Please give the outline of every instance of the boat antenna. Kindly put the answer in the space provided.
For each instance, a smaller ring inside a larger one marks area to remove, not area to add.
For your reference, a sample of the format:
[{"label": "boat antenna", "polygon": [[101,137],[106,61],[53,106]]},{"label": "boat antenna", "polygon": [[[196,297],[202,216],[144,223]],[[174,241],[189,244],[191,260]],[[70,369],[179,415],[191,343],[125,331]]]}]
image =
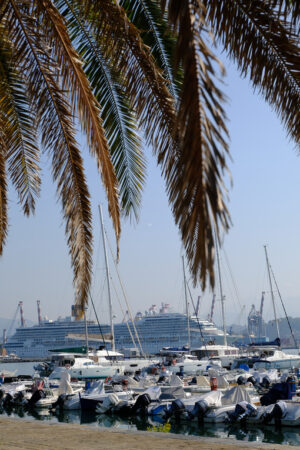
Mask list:
[{"label": "boat antenna", "polygon": [[224,346],[227,346],[227,339],[226,330],[225,315],[224,304],[225,298],[223,294],[222,281],[221,277],[220,262],[219,252],[218,243],[218,239],[215,233],[215,243],[217,259],[218,273],[219,282],[221,299],[222,313],[223,328],[224,336]]},{"label": "boat antenna", "polygon": [[189,313],[188,301],[187,296],[187,285],[185,271],[184,256],[182,255],[183,272],[184,282],[185,299],[186,307],[187,324],[188,338],[188,343],[190,349],[191,347],[190,328]]},{"label": "boat antenna", "polygon": [[109,306],[110,320],[110,324],[112,339],[112,350],[115,351],[115,345],[114,326],[113,322],[112,301],[111,297],[110,280],[110,275],[109,271],[107,253],[106,248],[106,244],[104,228],[102,210],[101,205],[98,205],[100,217],[102,233],[103,243],[103,247],[105,259],[106,271],[107,280],[108,294]]},{"label": "boat antenna", "polygon": [[298,348],[297,342],[293,332],[289,318],[286,311],[285,306],[280,293],[275,277],[274,273],[270,264],[270,270],[272,274],[277,291],[283,308],[285,314],[290,330],[291,334],[295,344],[295,347]]},{"label": "boat antenna", "polygon": [[267,250],[267,246],[265,245],[264,245],[266,260],[267,267],[268,271],[268,275],[270,287],[272,301],[274,314],[275,321],[276,325],[277,332],[277,336],[280,340],[280,337],[278,321],[276,312],[275,301],[273,290],[271,277],[270,270],[270,264],[268,258]]}]

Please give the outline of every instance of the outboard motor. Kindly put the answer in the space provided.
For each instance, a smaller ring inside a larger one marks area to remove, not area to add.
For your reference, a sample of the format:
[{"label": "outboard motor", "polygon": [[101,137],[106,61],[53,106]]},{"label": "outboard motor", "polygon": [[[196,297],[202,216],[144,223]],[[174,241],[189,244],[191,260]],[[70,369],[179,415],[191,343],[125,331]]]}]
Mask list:
[{"label": "outboard motor", "polygon": [[132,411],[136,413],[136,414],[145,415],[147,414],[147,408],[151,402],[151,397],[149,396],[150,395],[146,393],[141,395],[137,398],[137,399],[132,409]]},{"label": "outboard motor", "polygon": [[284,401],[281,401],[277,402],[269,413],[266,413],[262,421],[266,424],[272,421],[273,417],[275,422],[276,427],[280,427],[281,425],[281,420],[286,414],[287,410],[287,406],[285,402]]},{"label": "outboard motor", "polygon": [[237,378],[237,384],[240,385],[245,385],[247,381],[245,377],[241,375]]},{"label": "outboard motor", "polygon": [[289,387],[288,383],[277,383],[272,386],[272,387],[269,392],[262,396],[260,400],[262,406],[267,406],[275,403],[279,400],[284,400],[289,398]]},{"label": "outboard motor", "polygon": [[23,391],[20,391],[18,392],[14,395],[13,400],[14,404],[19,405],[25,404],[24,403],[25,399]]},{"label": "outboard motor", "polygon": [[4,398],[3,401],[3,406],[6,407],[10,406],[12,404],[13,398],[11,394],[9,393],[7,393]]},{"label": "outboard motor", "polygon": [[257,379],[256,381],[255,377],[251,376],[247,379],[247,383],[252,383],[253,386],[257,386]]},{"label": "outboard motor", "polygon": [[39,400],[46,397],[46,395],[44,391],[40,389],[41,390],[36,390],[33,394],[31,398],[29,399],[28,404],[29,407],[33,407]]},{"label": "outboard motor", "polygon": [[177,399],[172,402],[170,410],[168,413],[168,415],[172,415],[174,416],[176,420],[180,420],[181,416],[185,413],[186,413],[186,408],[182,401],[179,399]]},{"label": "outboard motor", "polygon": [[205,400],[198,400],[200,401],[196,402],[193,409],[190,413],[190,415],[192,418],[197,417],[199,421],[202,421],[206,413],[210,408],[208,404]]},{"label": "outboard motor", "polygon": [[235,408],[234,412],[228,412],[227,415],[227,419],[226,421],[230,423],[234,423],[239,422],[237,423],[243,422],[246,418],[248,416],[255,415],[257,410],[254,406],[249,403],[245,401],[242,401],[237,404]]},{"label": "outboard motor", "polygon": [[262,388],[264,388],[268,389],[270,386],[270,378],[267,376],[263,377],[263,378],[260,384]]},{"label": "outboard motor", "polygon": [[53,404],[52,403],[51,409],[56,409],[58,407],[59,409],[63,409],[63,407],[66,396],[65,394],[61,394]]}]

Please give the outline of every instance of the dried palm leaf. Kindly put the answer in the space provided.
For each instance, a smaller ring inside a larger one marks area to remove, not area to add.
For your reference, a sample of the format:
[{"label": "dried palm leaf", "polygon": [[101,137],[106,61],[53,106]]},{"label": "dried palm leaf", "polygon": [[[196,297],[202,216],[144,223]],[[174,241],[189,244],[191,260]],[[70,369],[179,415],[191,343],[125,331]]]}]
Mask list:
[{"label": "dried palm leaf", "polygon": [[2,255],[5,243],[7,236],[8,225],[7,208],[7,191],[6,168],[6,154],[7,152],[5,136],[6,133],[5,128],[6,128],[5,124],[6,120],[0,111],[0,255]]},{"label": "dried palm leaf", "polygon": [[215,66],[219,62],[205,43],[208,38],[207,25],[205,21],[205,10],[201,2],[187,0],[179,2],[172,0],[168,2],[169,19],[174,29],[178,32],[177,61],[183,65],[184,77],[180,98],[178,118],[178,124],[181,146],[170,168],[166,173],[169,196],[176,222],[179,226],[186,251],[190,268],[195,284],[200,280],[204,290],[208,273],[210,285],[214,287],[214,245],[215,231],[218,239],[221,231],[228,230],[230,223],[230,217],[224,201],[225,189],[222,177],[227,168],[225,157],[228,152],[228,146],[226,141],[227,131],[225,123],[226,117],[222,104],[225,98],[215,82],[216,72]]},{"label": "dried palm leaf", "polygon": [[62,202],[62,206],[66,223],[66,229],[74,273],[74,282],[76,286],[77,302],[80,306],[83,315],[84,306],[87,301],[91,275],[91,264],[92,242],[90,200],[88,190],[85,179],[81,156],[76,144],[73,126],[73,117],[64,92],[58,85],[59,78],[59,70],[50,54],[47,39],[43,33],[46,29],[41,27],[36,17],[28,7],[28,2],[10,0],[6,18],[6,27],[9,37],[15,44],[14,55],[16,67],[22,68],[24,80],[26,80],[26,88],[36,112],[41,133],[41,140],[44,147],[52,156],[53,176],[57,183],[57,191]]}]

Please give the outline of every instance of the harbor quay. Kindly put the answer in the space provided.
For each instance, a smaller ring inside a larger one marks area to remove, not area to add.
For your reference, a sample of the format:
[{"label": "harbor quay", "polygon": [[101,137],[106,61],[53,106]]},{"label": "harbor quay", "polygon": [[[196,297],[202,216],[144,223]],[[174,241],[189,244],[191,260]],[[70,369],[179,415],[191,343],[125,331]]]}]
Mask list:
[{"label": "harbor quay", "polygon": [[[165,433],[134,431],[111,430],[103,429],[85,425],[77,425],[57,423],[45,423],[0,417],[0,450],[26,449],[35,450],[49,449],[54,450],[79,448],[83,450],[103,449],[116,450],[128,449],[133,450],[165,450],[166,446],[173,450],[182,449],[217,450],[232,450],[245,449],[284,450],[291,449],[291,447],[286,445],[269,444],[253,442],[234,441],[230,439],[218,439],[179,435],[173,435]],[[299,446],[294,446],[293,448],[300,448]]]}]

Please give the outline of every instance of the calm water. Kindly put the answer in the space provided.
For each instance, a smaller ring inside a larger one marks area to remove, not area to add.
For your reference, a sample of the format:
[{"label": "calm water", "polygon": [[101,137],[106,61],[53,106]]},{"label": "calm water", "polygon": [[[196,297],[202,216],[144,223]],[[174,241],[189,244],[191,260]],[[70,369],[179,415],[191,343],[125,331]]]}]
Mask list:
[{"label": "calm water", "polygon": [[[171,421],[170,426],[169,433],[219,438],[226,438],[245,441],[263,442],[281,444],[300,445],[300,430],[286,427],[277,430],[273,427],[255,428],[236,426],[231,426],[223,424],[214,425],[208,424],[199,425],[195,422],[178,423]],[[0,411],[0,414],[17,419],[24,418],[32,420],[36,420],[54,422],[60,422],[76,424],[88,424],[97,427],[103,427],[127,430],[158,431],[163,422],[147,418],[122,419],[116,416],[98,415],[92,413],[77,411],[69,411],[53,413],[45,410],[27,412],[22,409],[13,409],[15,410]]]}]

